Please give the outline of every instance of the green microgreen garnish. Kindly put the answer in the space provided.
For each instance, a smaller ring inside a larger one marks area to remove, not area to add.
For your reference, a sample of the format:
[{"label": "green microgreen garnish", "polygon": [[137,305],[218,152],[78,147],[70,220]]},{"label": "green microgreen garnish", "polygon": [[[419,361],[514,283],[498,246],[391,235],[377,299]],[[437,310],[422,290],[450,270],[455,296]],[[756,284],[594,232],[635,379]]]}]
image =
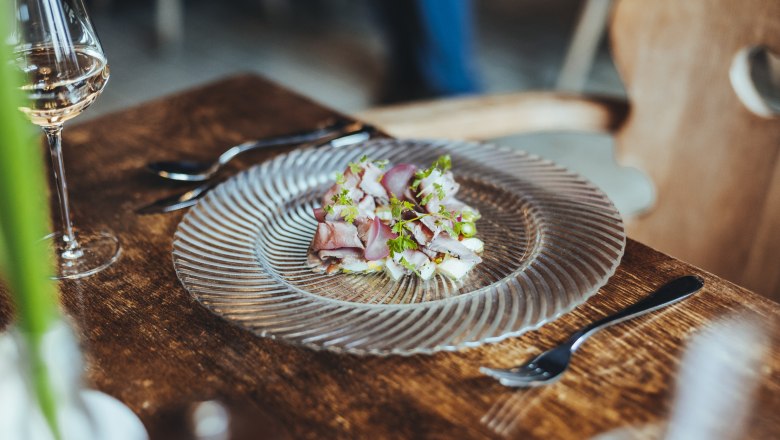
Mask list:
[{"label": "green microgreen garnish", "polygon": [[456,217],[449,211],[448,211],[444,205],[440,205],[439,208],[438,215],[441,217],[452,220]]},{"label": "green microgreen garnish", "polygon": [[358,208],[353,205],[351,206],[347,206],[343,207],[340,213],[343,219],[349,223],[353,223],[357,216],[358,216],[359,212]]},{"label": "green microgreen garnish", "polygon": [[397,238],[387,240],[387,243],[392,257],[397,253],[401,253],[407,250],[416,250],[418,247],[417,243],[410,237],[405,233],[399,234]]},{"label": "green microgreen garnish", "polygon": [[432,174],[434,170],[438,170],[442,174],[451,169],[451,159],[450,155],[442,155],[428,168],[424,170],[419,171],[415,174],[415,178],[411,186],[413,190],[417,190],[423,179],[427,178]]},{"label": "green microgreen garnish", "polygon": [[[358,207],[354,203],[350,196],[350,191],[347,189],[343,189],[340,193],[334,195],[331,199],[334,205],[338,205],[342,207],[339,214],[346,222],[353,223],[359,213]],[[335,211],[332,205],[327,205],[322,208],[327,212],[331,214]]]},{"label": "green microgreen garnish", "polygon": [[402,266],[416,274],[417,276],[421,276],[416,267],[410,262],[403,257],[401,257],[398,263],[402,265]]},{"label": "green microgreen garnish", "polygon": [[380,169],[384,169],[389,162],[387,159],[383,160],[371,161],[367,155],[363,155],[357,162],[351,162],[347,165],[353,174],[358,174],[363,168],[365,163],[373,163],[376,167]]},{"label": "green microgreen garnish", "polygon": [[406,211],[414,212],[414,205],[408,201],[401,201],[395,197],[391,197],[391,214],[395,222],[391,228],[394,233],[397,234],[397,238],[387,240],[388,246],[392,255],[402,252],[408,249],[413,250],[418,248],[417,243],[408,235],[409,223],[422,217],[418,217],[410,220],[403,220],[403,213]]},{"label": "green microgreen garnish", "polygon": [[466,210],[461,213],[462,220],[464,221],[475,222],[481,218],[481,215],[480,215],[473,211],[469,210]]},{"label": "green microgreen garnish", "polygon": [[434,186],[434,190],[438,196],[439,200],[444,200],[445,196],[446,196],[444,191],[442,185],[438,184],[439,183],[434,183],[433,186]]},{"label": "green microgreen garnish", "polygon": [[451,158],[449,154],[443,155],[438,158],[437,159],[432,166],[438,169],[443,173],[451,169],[452,164],[451,163]]},{"label": "green microgreen garnish", "polygon": [[337,204],[342,205],[350,205],[353,203],[351,198],[349,196],[349,190],[347,189],[342,189],[341,193],[336,194],[332,197],[332,201]]},{"label": "green microgreen garnish", "polygon": [[414,204],[408,201],[401,201],[393,195],[390,200],[391,206],[391,214],[393,218],[398,221],[402,220],[402,215],[404,211],[414,211]]},{"label": "green microgreen garnish", "polygon": [[[450,225],[445,222],[440,222],[439,225],[440,226],[448,233],[451,237],[456,238],[458,235],[455,228],[450,226]],[[457,226],[457,223],[453,222],[454,225]]]},{"label": "green microgreen garnish", "polygon": [[346,180],[344,174],[341,172],[337,172],[335,178],[336,183],[340,185],[345,183]]},{"label": "green microgreen garnish", "polygon": [[446,195],[443,189],[442,185],[437,183],[433,183],[434,190],[422,198],[421,205],[427,205],[431,200],[436,195],[440,201],[445,199]]},{"label": "green microgreen garnish", "polygon": [[[472,213],[471,218],[475,218],[472,211],[456,212],[450,212],[442,205],[439,207],[437,224],[443,228],[450,236],[455,238],[461,235],[467,238],[474,236],[476,233],[476,227],[473,221],[465,221],[465,213]],[[462,218],[459,222],[458,218]],[[451,226],[447,223],[450,222]]]}]

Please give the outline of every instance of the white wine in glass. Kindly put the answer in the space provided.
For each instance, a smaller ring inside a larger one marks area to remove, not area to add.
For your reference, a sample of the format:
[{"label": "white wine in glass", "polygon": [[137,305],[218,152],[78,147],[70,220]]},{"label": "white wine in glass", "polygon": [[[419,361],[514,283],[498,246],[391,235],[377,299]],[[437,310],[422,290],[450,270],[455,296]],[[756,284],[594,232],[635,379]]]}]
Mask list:
[{"label": "white wine in glass", "polygon": [[74,54],[80,69],[71,75],[56,75],[55,70],[56,66],[51,66],[51,60],[56,59],[51,48],[36,48],[17,53],[17,65],[23,67],[26,77],[26,83],[22,87],[29,99],[28,104],[20,108],[36,125],[45,126],[59,124],[78,115],[92,103],[100,93],[108,80],[109,72],[105,58],[101,54],[85,49],[76,49]]},{"label": "white wine in glass", "polygon": [[24,74],[23,90],[27,99],[26,104],[20,108],[33,123],[42,127],[48,142],[59,202],[62,231],[49,236],[57,250],[58,268],[57,278],[79,278],[93,274],[107,267],[118,258],[120,250],[119,242],[113,234],[105,231],[96,232],[77,229],[72,224],[68,192],[64,171],[61,143],[61,133],[64,122],[78,115],[92,103],[102,91],[109,77],[108,65],[101,46],[81,0],[16,0],[16,32],[12,38],[17,66]]}]

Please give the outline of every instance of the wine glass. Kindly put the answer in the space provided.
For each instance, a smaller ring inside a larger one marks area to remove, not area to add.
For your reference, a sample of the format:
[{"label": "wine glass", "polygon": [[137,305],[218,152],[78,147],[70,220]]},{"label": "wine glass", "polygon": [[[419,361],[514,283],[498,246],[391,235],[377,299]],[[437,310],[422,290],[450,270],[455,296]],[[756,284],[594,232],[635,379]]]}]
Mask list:
[{"label": "wine glass", "polygon": [[57,250],[58,273],[55,278],[79,278],[93,274],[107,267],[118,258],[120,250],[119,242],[113,234],[104,231],[96,232],[73,228],[61,146],[61,133],[64,122],[75,117],[87,108],[102,91],[109,77],[107,60],[81,0],[16,0],[16,30],[10,41],[14,45],[15,64],[24,72],[23,91],[27,99],[20,109],[35,124],[42,128],[47,138],[59,202],[62,230],[48,236]]}]

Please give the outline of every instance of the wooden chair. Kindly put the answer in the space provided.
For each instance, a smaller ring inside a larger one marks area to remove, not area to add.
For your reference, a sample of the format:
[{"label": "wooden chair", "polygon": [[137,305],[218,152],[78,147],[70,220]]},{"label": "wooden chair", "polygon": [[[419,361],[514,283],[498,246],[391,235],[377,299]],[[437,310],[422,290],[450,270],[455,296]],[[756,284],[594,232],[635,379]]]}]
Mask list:
[{"label": "wooden chair", "polygon": [[535,92],[430,101],[370,110],[357,115],[398,136],[485,139],[531,131],[550,130],[608,131],[615,136],[619,163],[644,170],[656,183],[657,201],[652,211],[627,221],[628,236],[780,301],[780,118],[755,115],[738,97],[729,74],[737,54],[748,46],[761,45],[780,55],[780,2],[760,0],[617,0],[609,27],[611,50],[629,96],[628,104],[613,99],[545,92]]}]

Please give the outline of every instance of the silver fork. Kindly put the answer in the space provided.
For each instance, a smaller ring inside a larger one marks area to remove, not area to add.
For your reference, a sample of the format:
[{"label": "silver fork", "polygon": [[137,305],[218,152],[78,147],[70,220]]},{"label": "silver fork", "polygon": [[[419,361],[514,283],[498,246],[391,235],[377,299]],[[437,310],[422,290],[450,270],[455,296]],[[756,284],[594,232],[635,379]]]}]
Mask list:
[{"label": "silver fork", "polygon": [[702,279],[696,276],[688,275],[673,280],[641,300],[618,312],[593,323],[576,332],[564,342],[558,346],[543,353],[523,364],[507,369],[480,367],[481,372],[498,380],[501,384],[511,387],[529,387],[541,385],[553,382],[560,378],[568,367],[573,353],[582,345],[587,338],[599,330],[614,324],[648,313],[677,302],[691,295],[700,289],[704,283]]}]

